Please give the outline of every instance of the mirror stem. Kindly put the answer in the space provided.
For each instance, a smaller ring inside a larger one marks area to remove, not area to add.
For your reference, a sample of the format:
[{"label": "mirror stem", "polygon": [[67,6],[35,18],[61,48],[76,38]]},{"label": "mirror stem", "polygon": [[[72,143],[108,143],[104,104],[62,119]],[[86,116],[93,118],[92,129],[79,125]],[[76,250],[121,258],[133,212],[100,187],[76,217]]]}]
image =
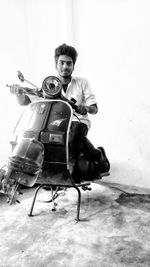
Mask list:
[{"label": "mirror stem", "polygon": [[33,86],[38,89],[38,87],[32,83],[25,79],[23,80],[25,81]]}]

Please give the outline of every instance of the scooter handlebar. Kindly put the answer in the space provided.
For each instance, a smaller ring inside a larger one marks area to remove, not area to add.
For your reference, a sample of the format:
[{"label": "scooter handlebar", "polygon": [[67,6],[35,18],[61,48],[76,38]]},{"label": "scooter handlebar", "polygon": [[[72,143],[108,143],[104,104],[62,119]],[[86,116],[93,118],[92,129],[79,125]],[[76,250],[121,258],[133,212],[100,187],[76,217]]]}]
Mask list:
[{"label": "scooter handlebar", "polygon": [[[28,88],[29,87],[23,87],[17,84],[9,85],[7,84],[6,86],[10,88],[10,93],[13,94],[14,94],[19,96],[27,94],[32,95],[37,95],[35,96],[43,97],[43,94],[41,90]],[[72,98],[69,100],[64,97],[62,97],[62,99],[69,103],[74,110],[78,113],[80,114],[80,112],[78,112],[78,106],[74,103],[76,103],[76,100],[73,98]]]},{"label": "scooter handlebar", "polygon": [[29,94],[31,95],[42,96],[41,92],[37,89],[33,89],[26,87],[21,87],[20,85],[16,84],[10,85],[6,84],[6,86],[10,88],[10,93],[17,95],[22,95]]}]

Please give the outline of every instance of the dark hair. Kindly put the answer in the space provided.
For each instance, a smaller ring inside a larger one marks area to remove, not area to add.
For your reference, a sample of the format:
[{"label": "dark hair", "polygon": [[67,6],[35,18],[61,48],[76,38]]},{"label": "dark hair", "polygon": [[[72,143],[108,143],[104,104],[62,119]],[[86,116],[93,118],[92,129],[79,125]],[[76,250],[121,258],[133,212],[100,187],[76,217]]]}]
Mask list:
[{"label": "dark hair", "polygon": [[54,55],[56,64],[60,55],[66,55],[72,58],[73,62],[73,64],[75,64],[78,54],[75,48],[71,46],[69,46],[64,43],[65,44],[63,44],[55,49],[55,57]]}]

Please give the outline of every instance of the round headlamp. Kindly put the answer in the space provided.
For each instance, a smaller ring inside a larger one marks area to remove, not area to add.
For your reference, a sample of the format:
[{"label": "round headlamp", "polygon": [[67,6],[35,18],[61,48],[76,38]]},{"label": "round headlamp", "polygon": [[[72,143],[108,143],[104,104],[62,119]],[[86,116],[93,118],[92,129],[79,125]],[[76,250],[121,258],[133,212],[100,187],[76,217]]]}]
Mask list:
[{"label": "round headlamp", "polygon": [[47,76],[49,77],[45,78],[42,84],[42,89],[44,98],[55,98],[59,96],[61,92],[62,88],[62,85],[60,81],[57,77],[53,76]]}]

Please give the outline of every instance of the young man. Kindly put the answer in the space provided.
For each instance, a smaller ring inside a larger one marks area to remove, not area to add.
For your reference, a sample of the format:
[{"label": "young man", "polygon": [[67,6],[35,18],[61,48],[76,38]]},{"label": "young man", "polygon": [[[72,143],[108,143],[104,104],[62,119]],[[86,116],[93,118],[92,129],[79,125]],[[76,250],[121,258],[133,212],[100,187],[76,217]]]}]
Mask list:
[{"label": "young man", "polygon": [[[70,100],[72,98],[76,100],[76,104],[77,108],[74,115],[72,123],[72,131],[74,134],[74,139],[73,148],[76,153],[81,152],[91,160],[97,161],[100,173],[108,172],[110,168],[110,165],[105,153],[105,150],[101,147],[96,149],[87,138],[87,134],[91,124],[89,119],[88,114],[96,114],[98,111],[97,103],[94,95],[90,87],[88,80],[81,78],[72,76],[72,75],[76,61],[78,55],[76,50],[74,47],[63,44],[55,49],[55,64],[58,75],[63,87],[62,96]],[[18,87],[18,91],[15,91],[19,104],[24,105],[28,105],[31,101],[29,96],[22,94],[21,89],[20,91]]]}]

